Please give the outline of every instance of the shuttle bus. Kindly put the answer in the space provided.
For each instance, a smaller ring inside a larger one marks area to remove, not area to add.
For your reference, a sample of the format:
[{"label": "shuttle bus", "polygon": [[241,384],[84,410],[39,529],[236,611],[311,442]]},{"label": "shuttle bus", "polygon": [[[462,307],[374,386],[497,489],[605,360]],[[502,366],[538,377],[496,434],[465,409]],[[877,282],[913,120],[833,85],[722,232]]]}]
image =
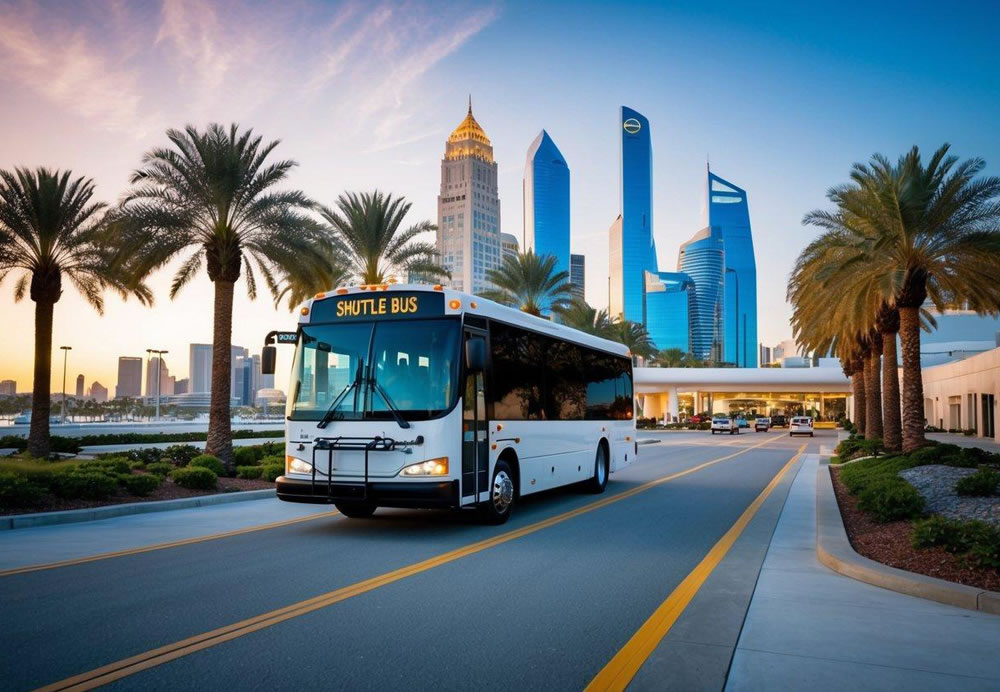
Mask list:
[{"label": "shuttle bus", "polygon": [[269,333],[262,357],[263,373],[274,373],[275,344],[294,344],[295,352],[286,409],[286,469],[276,482],[278,498],[289,502],[332,503],[347,517],[369,517],[378,507],[475,508],[487,523],[505,523],[519,497],[569,484],[580,484],[595,493],[603,492],[610,474],[636,461],[631,356],[624,346],[481,298],[434,285],[385,284],[337,289],[315,297],[300,308],[298,331]]}]

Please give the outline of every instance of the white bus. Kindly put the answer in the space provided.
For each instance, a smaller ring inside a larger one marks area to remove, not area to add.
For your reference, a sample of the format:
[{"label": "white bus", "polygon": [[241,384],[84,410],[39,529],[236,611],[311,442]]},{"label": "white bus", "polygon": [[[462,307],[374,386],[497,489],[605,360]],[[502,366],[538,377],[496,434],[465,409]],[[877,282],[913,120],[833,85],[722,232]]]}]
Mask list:
[{"label": "white bus", "polygon": [[396,284],[343,288],[317,295],[300,309],[298,331],[269,333],[262,357],[263,373],[274,373],[275,342],[296,344],[286,412],[286,473],[276,481],[278,498],[289,502],[332,503],[347,517],[369,517],[378,507],[477,508],[486,522],[503,523],[520,496],[579,482],[597,494],[604,490],[609,474],[636,461],[631,357],[622,345],[470,295],[438,286]]}]

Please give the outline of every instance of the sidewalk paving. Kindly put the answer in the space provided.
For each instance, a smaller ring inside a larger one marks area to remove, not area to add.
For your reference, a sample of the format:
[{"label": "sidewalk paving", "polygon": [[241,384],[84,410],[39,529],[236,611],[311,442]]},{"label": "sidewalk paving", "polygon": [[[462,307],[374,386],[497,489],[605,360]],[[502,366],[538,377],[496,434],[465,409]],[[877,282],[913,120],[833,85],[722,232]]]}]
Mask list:
[{"label": "sidewalk paving", "polygon": [[54,562],[221,533],[333,511],[334,506],[285,503],[275,498],[146,514],[131,515],[86,522],[0,531],[0,570]]},{"label": "sidewalk paving", "polygon": [[730,669],[726,690],[798,689],[907,690],[997,690],[1000,686],[1000,616],[969,611],[885,590],[839,575],[819,563],[816,558],[815,484],[819,455],[807,455],[791,488],[762,567]]},{"label": "sidewalk paving", "polygon": [[998,443],[991,438],[978,437],[952,433],[927,433],[926,438],[937,442],[954,444],[963,447],[978,447],[990,452],[996,453],[1000,453],[1000,443]]}]

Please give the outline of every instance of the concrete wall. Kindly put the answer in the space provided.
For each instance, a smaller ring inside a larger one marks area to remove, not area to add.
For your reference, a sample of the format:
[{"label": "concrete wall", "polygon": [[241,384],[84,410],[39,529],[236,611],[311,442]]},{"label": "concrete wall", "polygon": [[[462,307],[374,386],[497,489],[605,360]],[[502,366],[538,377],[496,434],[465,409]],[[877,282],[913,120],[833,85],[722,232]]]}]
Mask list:
[{"label": "concrete wall", "polygon": [[959,361],[923,369],[923,382],[925,402],[925,414],[929,423],[946,429],[955,428],[963,429],[976,428],[978,437],[984,437],[988,427],[985,423],[982,395],[992,395],[993,434],[988,437],[1000,439],[996,432],[1000,417],[997,404],[1000,399],[1000,347]]}]

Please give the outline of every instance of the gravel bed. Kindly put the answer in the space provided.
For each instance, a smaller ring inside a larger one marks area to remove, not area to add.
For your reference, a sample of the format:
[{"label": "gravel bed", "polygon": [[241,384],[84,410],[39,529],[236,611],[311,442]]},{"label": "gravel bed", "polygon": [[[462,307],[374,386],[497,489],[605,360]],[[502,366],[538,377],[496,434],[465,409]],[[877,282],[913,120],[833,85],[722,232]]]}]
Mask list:
[{"label": "gravel bed", "polygon": [[976,473],[975,469],[961,468],[939,465],[924,465],[901,471],[900,476],[918,490],[925,500],[927,510],[953,519],[966,520],[980,520],[1000,527],[1000,497],[970,497],[958,495],[955,490],[956,483],[963,478]]}]

